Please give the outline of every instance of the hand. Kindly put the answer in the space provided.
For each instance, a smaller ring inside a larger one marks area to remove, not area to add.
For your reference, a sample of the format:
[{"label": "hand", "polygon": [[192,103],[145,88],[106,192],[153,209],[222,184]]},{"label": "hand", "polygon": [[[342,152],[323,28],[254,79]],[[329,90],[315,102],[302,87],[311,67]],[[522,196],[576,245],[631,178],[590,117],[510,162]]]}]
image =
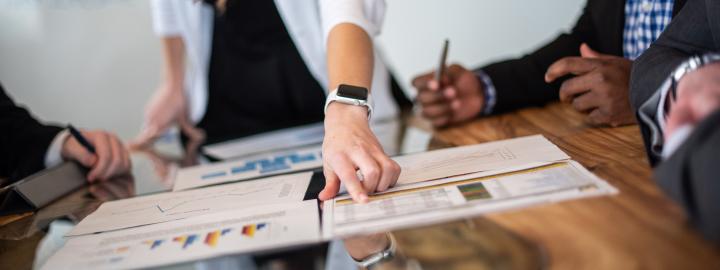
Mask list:
[{"label": "hand", "polygon": [[63,144],[61,152],[63,159],[68,160],[74,160],[91,169],[87,176],[88,182],[93,182],[99,180],[106,180],[116,176],[127,174],[130,171],[131,165],[128,152],[119,139],[114,135],[104,131],[82,131],[82,133],[95,148],[96,153],[94,154],[85,149],[74,137],[69,136]]},{"label": "hand", "polygon": [[676,101],[671,105],[665,129],[665,138],[671,138],[671,135],[680,127],[686,125],[694,125],[700,122],[707,116],[720,108],[720,63],[713,63],[698,69],[685,75],[680,81],[676,90]]},{"label": "hand", "polygon": [[390,244],[390,240],[385,232],[366,236],[361,236],[344,239],[344,244],[346,249],[351,257],[357,261],[362,260],[372,255],[380,252],[388,248]]},{"label": "hand", "polygon": [[474,73],[459,65],[452,65],[448,67],[446,77],[442,78],[443,82],[443,90],[440,89],[440,83],[436,81],[434,72],[429,73],[416,77],[411,84],[418,90],[417,100],[422,107],[422,115],[430,120],[435,127],[441,127],[469,120],[478,115],[482,110],[484,106],[484,97],[482,84]]},{"label": "hand", "polygon": [[[325,134],[323,144],[323,166],[326,183],[325,187],[318,196],[322,201],[334,198],[340,188],[340,180],[344,183],[349,193],[356,202],[364,203],[368,201],[368,193],[379,191],[384,191],[395,184],[400,174],[400,166],[384,153],[381,146],[369,127],[367,116],[367,108],[334,102],[329,105],[325,119]],[[362,182],[357,175],[357,169],[359,169],[363,178]]]},{"label": "hand", "polygon": [[630,105],[628,87],[632,61],[620,57],[601,54],[593,50],[586,44],[580,46],[581,57],[565,57],[552,64],[548,69],[545,76],[545,81],[549,83],[560,77],[570,74],[577,75],[576,77],[566,80],[560,88],[560,101],[571,103],[575,110],[587,114],[587,122],[596,125],[606,124],[604,125],[619,126],[636,122],[633,110]]},{"label": "hand", "polygon": [[203,131],[195,128],[188,118],[187,100],[181,85],[170,83],[164,83],[154,94],[146,108],[145,117],[145,122],[141,132],[131,145],[132,148],[142,148],[147,146],[152,143],[174,124],[178,124],[183,132],[189,137],[194,140],[200,140],[205,137]]}]

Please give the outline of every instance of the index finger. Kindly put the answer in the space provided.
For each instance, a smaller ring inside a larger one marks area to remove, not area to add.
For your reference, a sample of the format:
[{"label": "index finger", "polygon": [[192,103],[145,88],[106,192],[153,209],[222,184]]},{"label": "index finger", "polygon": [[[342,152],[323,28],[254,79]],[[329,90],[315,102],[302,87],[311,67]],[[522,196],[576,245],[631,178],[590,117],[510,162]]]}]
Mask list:
[{"label": "index finger", "polygon": [[556,80],[556,79],[569,74],[578,75],[586,73],[596,68],[597,66],[597,60],[579,57],[565,57],[555,62],[550,66],[546,72],[545,77],[545,81],[549,83]]},{"label": "index finger", "polygon": [[333,170],[345,185],[352,198],[357,202],[361,203],[365,203],[368,201],[368,197],[366,193],[362,184],[358,178],[356,168],[350,160],[346,156],[342,155],[336,158],[334,164],[330,164]]}]

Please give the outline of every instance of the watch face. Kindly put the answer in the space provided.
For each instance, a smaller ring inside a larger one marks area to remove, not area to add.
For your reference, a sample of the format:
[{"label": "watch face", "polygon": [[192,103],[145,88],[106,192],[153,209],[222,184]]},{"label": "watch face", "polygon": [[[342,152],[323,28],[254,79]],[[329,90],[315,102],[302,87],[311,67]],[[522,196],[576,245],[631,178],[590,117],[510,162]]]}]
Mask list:
[{"label": "watch face", "polygon": [[350,98],[360,100],[367,100],[368,96],[368,91],[366,88],[348,85],[342,84],[338,87],[337,95],[341,97]]}]

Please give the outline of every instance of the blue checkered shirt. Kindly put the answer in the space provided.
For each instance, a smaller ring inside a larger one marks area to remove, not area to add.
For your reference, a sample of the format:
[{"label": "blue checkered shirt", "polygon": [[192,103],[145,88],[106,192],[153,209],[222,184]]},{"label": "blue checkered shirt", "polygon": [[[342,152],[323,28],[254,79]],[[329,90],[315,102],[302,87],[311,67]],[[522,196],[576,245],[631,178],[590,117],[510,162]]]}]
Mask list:
[{"label": "blue checkered shirt", "polygon": [[640,56],[660,35],[670,22],[672,18],[674,4],[674,0],[626,0],[625,9],[625,20],[623,46],[624,57],[633,60]]},{"label": "blue checkered shirt", "polygon": [[[625,9],[625,20],[623,46],[624,57],[633,60],[639,56],[656,40],[671,21],[674,5],[674,0],[626,0]],[[485,107],[481,113],[485,115],[492,113],[496,100],[497,93],[490,77],[481,70],[476,70],[476,74],[484,86]]]}]

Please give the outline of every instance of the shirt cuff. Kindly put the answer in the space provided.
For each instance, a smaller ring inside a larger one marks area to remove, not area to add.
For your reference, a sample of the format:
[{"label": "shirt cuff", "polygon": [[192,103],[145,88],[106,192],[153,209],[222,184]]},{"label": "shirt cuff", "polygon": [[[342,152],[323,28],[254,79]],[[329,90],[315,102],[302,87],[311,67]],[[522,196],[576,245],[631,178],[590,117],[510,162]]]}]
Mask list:
[{"label": "shirt cuff", "polygon": [[484,71],[480,70],[476,70],[475,73],[478,78],[483,85],[484,103],[484,107],[481,113],[483,115],[487,115],[491,114],[493,110],[496,103],[496,99],[497,93],[493,83],[490,77]]},{"label": "shirt cuff", "polygon": [[660,131],[664,132],[666,122],[665,113],[666,115],[665,107],[666,101],[671,85],[671,79],[667,79],[662,85],[659,90],[660,91],[660,97],[659,102],[657,106],[656,120],[658,124]]},{"label": "shirt cuff", "polygon": [[49,146],[45,156],[45,167],[48,168],[55,166],[59,164],[63,161],[61,154],[63,145],[65,141],[69,135],[67,128],[56,135]]}]

